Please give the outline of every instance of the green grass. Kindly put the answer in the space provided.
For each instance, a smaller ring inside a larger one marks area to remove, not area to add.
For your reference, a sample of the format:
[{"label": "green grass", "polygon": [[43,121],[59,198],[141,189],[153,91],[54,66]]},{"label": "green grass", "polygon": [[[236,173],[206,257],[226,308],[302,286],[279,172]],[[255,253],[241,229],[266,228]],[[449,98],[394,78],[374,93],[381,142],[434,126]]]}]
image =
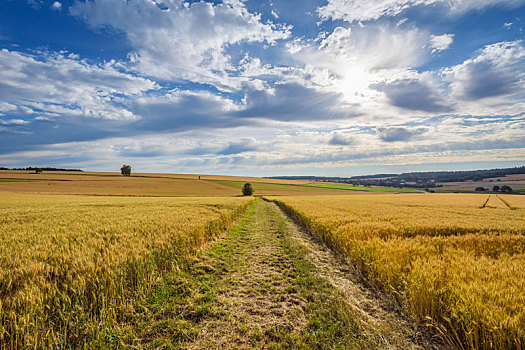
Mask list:
[{"label": "green grass", "polygon": [[370,187],[358,186],[354,186],[350,184],[343,184],[321,183],[310,183],[303,186],[334,189],[354,191],[371,192],[391,192],[414,193],[418,193],[422,192],[421,190],[393,188],[389,187],[375,186]]}]

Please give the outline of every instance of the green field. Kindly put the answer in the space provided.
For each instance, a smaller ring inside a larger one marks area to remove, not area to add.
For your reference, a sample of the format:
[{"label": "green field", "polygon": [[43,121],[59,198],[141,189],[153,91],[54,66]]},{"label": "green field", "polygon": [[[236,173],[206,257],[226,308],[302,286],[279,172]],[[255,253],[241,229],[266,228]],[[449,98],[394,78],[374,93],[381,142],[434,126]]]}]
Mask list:
[{"label": "green field", "polygon": [[424,191],[413,189],[405,189],[377,186],[368,187],[362,186],[354,186],[350,184],[344,184],[322,183],[311,183],[304,186],[321,188],[334,189],[350,191],[371,192],[387,192],[410,193],[420,193]]}]

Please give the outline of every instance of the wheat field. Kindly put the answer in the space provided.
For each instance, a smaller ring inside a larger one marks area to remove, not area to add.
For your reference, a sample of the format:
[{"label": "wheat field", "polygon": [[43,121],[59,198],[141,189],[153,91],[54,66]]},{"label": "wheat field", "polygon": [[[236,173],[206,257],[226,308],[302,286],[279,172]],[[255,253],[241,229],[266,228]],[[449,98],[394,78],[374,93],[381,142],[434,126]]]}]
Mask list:
[{"label": "wheat field", "polygon": [[[180,179],[64,174],[62,178],[29,182],[4,182],[0,197],[0,348],[81,348],[104,347],[104,343],[134,309],[138,300],[144,300],[152,286],[168,271],[176,271],[209,241],[218,236],[246,210],[251,198],[235,196],[240,181],[219,180],[207,181]],[[387,293],[419,324],[431,326],[441,334],[451,346],[461,349],[524,349],[525,342],[525,197],[516,195],[390,193],[335,195],[304,191],[299,183],[290,185],[257,183],[261,191],[276,192],[281,196],[267,196],[333,249],[343,254],[361,273],[371,286]],[[160,195],[198,195],[206,192],[207,187],[214,197],[164,197]],[[70,194],[46,193],[51,186],[62,186]],[[96,195],[74,194],[93,191],[94,185],[100,193]],[[144,193],[151,193],[159,197],[140,197]],[[231,197],[219,197],[220,193],[228,193]],[[130,194],[112,196],[114,192]]]},{"label": "wheat field", "polygon": [[471,194],[382,194],[378,195],[303,197],[271,197],[287,212],[327,244],[347,257],[371,284],[395,297],[405,309],[421,324],[427,324],[437,329],[453,347],[463,349],[523,349],[525,344],[525,203],[522,197],[507,195],[492,196]]},{"label": "wheat field", "polygon": [[240,197],[188,198],[154,198],[98,197],[17,193],[2,192],[0,198],[0,348],[66,348],[91,347],[97,339],[104,336],[104,330],[115,324],[134,300],[142,297],[142,294],[161,272],[172,269],[196,252],[203,244],[219,234],[247,208],[250,199]]}]

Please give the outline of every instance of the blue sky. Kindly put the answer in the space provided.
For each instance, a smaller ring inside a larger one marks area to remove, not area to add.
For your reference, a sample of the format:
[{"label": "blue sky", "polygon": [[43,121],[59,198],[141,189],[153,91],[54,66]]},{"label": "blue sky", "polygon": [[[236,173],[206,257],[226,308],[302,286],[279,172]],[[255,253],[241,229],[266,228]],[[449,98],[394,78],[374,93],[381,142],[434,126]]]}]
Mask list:
[{"label": "blue sky", "polygon": [[256,175],[349,175],[420,170],[455,170],[517,166],[525,164],[525,0],[276,0],[264,1],[92,0],[86,1],[4,0],[0,2],[0,166],[15,167],[32,165],[82,168],[88,170],[118,170],[122,163],[131,163],[135,171]]}]

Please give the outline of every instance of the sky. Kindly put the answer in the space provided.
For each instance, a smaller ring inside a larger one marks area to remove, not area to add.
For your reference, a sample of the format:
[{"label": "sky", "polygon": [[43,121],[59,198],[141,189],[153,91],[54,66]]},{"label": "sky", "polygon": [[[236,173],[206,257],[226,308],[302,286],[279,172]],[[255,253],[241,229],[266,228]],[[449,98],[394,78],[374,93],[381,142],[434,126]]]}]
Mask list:
[{"label": "sky", "polygon": [[296,175],[340,176],[415,171],[484,169],[525,165],[525,0],[217,0],[213,1],[147,0],[0,0],[0,167],[50,166],[117,172],[122,164],[130,164],[134,172],[198,173],[263,176]]}]

